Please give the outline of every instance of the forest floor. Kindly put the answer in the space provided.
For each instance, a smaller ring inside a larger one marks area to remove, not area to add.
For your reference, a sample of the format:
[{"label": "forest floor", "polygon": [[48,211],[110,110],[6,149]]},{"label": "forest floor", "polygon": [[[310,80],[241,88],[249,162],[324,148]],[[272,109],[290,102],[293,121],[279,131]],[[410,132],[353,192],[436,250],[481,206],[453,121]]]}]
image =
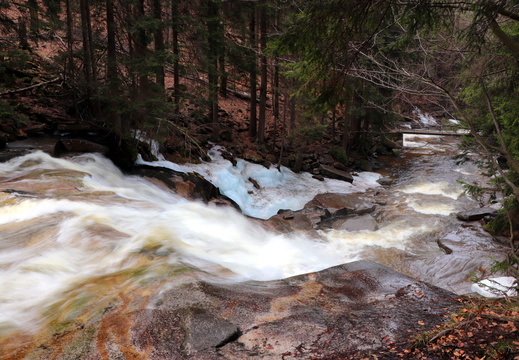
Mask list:
[{"label": "forest floor", "polygon": [[459,299],[462,306],[460,310],[453,315],[449,321],[433,330],[425,332],[414,338],[409,339],[407,343],[399,344],[388,342],[385,349],[370,353],[356,353],[349,357],[329,357],[328,360],[345,359],[360,359],[364,360],[371,359],[379,360],[402,359],[421,359],[425,360],[448,359],[465,359],[470,360],[505,359],[519,360],[519,303],[517,299],[497,300],[491,300],[472,297],[463,297]]}]

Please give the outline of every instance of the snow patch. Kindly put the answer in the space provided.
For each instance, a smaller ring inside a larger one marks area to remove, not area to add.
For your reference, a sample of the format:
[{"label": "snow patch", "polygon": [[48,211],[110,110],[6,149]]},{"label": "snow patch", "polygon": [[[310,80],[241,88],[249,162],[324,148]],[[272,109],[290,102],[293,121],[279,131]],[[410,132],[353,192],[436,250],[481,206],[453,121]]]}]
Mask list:
[{"label": "snow patch", "polygon": [[[354,176],[353,184],[341,180],[327,179],[320,181],[312,177],[311,173],[294,173],[289,168],[283,167],[277,168],[273,166],[267,168],[262,165],[251,163],[241,159],[237,160],[236,167],[229,161],[223,158],[221,154],[222,148],[216,145],[208,153],[212,161],[199,164],[192,164],[180,165],[165,160],[148,162],[139,157],[138,163],[147,165],[163,167],[182,172],[196,172],[200,174],[214,185],[220,189],[221,193],[230,198],[238,204],[245,215],[261,219],[268,219],[282,209],[289,210],[299,210],[317,195],[324,193],[343,193],[363,192],[370,188],[381,186],[377,181],[382,175],[370,172],[363,172]],[[258,190],[250,180],[254,180],[260,185]]]},{"label": "snow patch", "polygon": [[513,277],[498,277],[494,278],[491,278],[479,281],[471,286],[471,290],[485,297],[490,298],[495,298],[512,297],[517,296],[517,280]]}]

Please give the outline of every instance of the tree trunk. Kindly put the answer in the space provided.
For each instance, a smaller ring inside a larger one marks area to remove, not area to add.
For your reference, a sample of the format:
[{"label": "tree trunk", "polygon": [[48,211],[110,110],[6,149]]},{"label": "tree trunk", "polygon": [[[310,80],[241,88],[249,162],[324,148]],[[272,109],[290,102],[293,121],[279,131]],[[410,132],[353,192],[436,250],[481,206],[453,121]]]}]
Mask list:
[{"label": "tree trunk", "polygon": [[[280,98],[279,89],[279,64],[277,60],[278,59],[274,59],[275,63],[274,65],[273,78],[272,90],[273,94],[273,109],[274,129],[274,133],[276,135],[279,121],[279,96]],[[280,27],[281,21],[280,17],[281,11],[279,10],[280,6],[280,0],[277,0],[276,5],[276,9],[275,25],[276,29]]]},{"label": "tree trunk", "polygon": [[95,88],[97,81],[97,71],[95,58],[94,43],[92,29],[91,13],[90,6],[90,0],[84,0],[86,12],[87,25],[88,45],[88,54],[87,54],[90,58],[91,70],[92,84]]},{"label": "tree trunk", "polygon": [[73,29],[74,25],[71,4],[71,0],[66,0],[66,11],[67,33],[67,56],[65,68],[65,77],[68,81],[74,78],[73,73],[74,75],[74,61],[73,46],[74,42],[73,33]]},{"label": "tree trunk", "polygon": [[261,79],[260,92],[259,107],[258,130],[257,141],[260,145],[265,143],[266,114],[266,110],[268,79],[268,68],[266,52],[267,42],[267,27],[266,4],[265,0],[260,0],[260,33],[261,55],[260,61],[261,65]]},{"label": "tree trunk", "polygon": [[20,46],[23,50],[28,50],[29,48],[28,38],[27,33],[27,25],[25,20],[23,16],[18,17],[18,34]]},{"label": "tree trunk", "polygon": [[272,108],[273,112],[273,122],[274,120],[273,131],[275,137],[278,132],[279,122],[279,65],[276,63],[274,66],[273,82],[272,86],[273,98],[273,104]]},{"label": "tree trunk", "polygon": [[154,36],[156,57],[156,61],[158,64],[155,69],[156,81],[160,88],[163,95],[165,91],[165,78],[164,61],[163,61],[165,50],[164,36],[162,22],[162,13],[161,0],[153,0],[153,16],[156,21],[160,24],[155,31]]},{"label": "tree trunk", "polygon": [[114,0],[106,0],[106,16],[107,38],[107,78],[108,82],[112,85],[117,83],[117,69],[116,46],[115,19],[114,10]]},{"label": "tree trunk", "polygon": [[331,127],[331,138],[333,144],[335,142],[336,128],[336,108],[335,106],[332,110],[332,117],[331,122],[332,120]]},{"label": "tree trunk", "polygon": [[212,125],[212,134],[213,140],[218,141],[219,137],[218,106],[218,58],[219,48],[218,44],[219,36],[219,11],[217,3],[211,0],[207,0],[207,18],[206,22],[207,28],[208,54],[208,61],[209,101],[209,114]]},{"label": "tree trunk", "polygon": [[174,87],[173,91],[174,109],[175,114],[179,114],[180,110],[180,76],[179,72],[180,56],[178,35],[179,35],[179,18],[178,0],[172,0],[171,4],[172,18],[172,49],[174,57],[173,62],[173,77]]},{"label": "tree trunk", "polygon": [[[106,16],[107,38],[107,65],[106,74],[109,87],[109,91],[115,94],[119,94],[119,86],[117,66],[116,41],[115,23],[114,4],[114,0],[106,0]],[[118,102],[116,101],[117,97],[116,96],[107,100],[111,104],[108,115],[111,120],[114,132],[118,141],[120,141],[124,134],[122,130],[130,126],[123,126],[121,117],[119,113],[116,109]]]},{"label": "tree trunk", "polygon": [[[147,100],[149,95],[149,88],[150,86],[145,64],[147,56],[147,37],[145,29],[141,26],[137,31],[137,35],[135,39],[135,59],[143,64],[138,70],[138,92],[139,102],[143,102]],[[135,10],[136,12],[136,21],[144,21],[146,15],[145,12],[145,0],[138,0]]]},{"label": "tree trunk", "polygon": [[361,128],[361,124],[362,120],[360,117],[355,115],[355,107],[356,101],[355,96],[356,95],[352,94],[346,106],[344,113],[344,119],[343,140],[342,144],[345,151],[349,151],[358,147],[360,138],[359,137]]},{"label": "tree trunk", "polygon": [[296,113],[296,102],[294,98],[292,96],[289,100],[290,115],[289,120],[289,136],[293,136],[295,131]]},{"label": "tree trunk", "polygon": [[343,116],[343,123],[342,144],[342,148],[346,151],[350,150],[349,149],[349,145],[350,141],[349,139],[350,133],[349,134],[350,128],[350,109],[351,105],[349,101],[344,105]]},{"label": "tree trunk", "polygon": [[219,67],[220,85],[219,90],[220,94],[223,98],[227,96],[227,91],[228,75],[226,71],[225,62],[225,53],[224,49],[221,49],[221,53],[219,59]]},{"label": "tree trunk", "polygon": [[252,9],[249,21],[249,30],[250,38],[251,56],[249,65],[250,67],[250,92],[251,96],[250,105],[250,113],[249,136],[254,139],[255,139],[257,135],[257,86],[256,63],[256,15],[255,5],[256,4],[252,3],[253,8]]},{"label": "tree trunk", "polygon": [[93,67],[91,53],[91,45],[90,41],[91,37],[89,35],[91,25],[89,21],[89,9],[88,0],[80,0],[81,26],[83,45],[83,56],[84,74],[86,86],[86,91],[87,97],[90,101],[92,97],[93,87]]},{"label": "tree trunk", "polygon": [[29,29],[30,27],[30,32],[34,35],[38,35],[39,33],[40,26],[39,19],[39,8],[37,0],[28,0],[27,5],[29,9],[30,22]]}]

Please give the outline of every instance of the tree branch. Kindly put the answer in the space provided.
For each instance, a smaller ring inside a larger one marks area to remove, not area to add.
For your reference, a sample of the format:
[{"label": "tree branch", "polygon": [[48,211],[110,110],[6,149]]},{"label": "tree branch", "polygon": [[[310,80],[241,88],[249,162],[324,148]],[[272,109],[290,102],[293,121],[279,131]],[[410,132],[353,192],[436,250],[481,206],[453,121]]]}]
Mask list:
[{"label": "tree branch", "polygon": [[491,19],[490,22],[490,27],[492,31],[496,36],[508,49],[514,53],[514,55],[519,57],[519,45],[514,39],[504,32],[495,19]]},{"label": "tree branch", "polygon": [[63,78],[59,77],[58,77],[52,80],[40,83],[27,87],[19,89],[7,91],[2,93],[0,93],[0,97],[4,96],[11,95],[27,91],[54,83],[58,82]]},{"label": "tree branch", "polygon": [[489,96],[485,85],[482,79],[480,79],[480,83],[485,97],[486,103],[494,125],[499,141],[501,148],[504,150],[502,154],[506,159],[509,165],[519,174],[519,162],[516,161],[511,154],[506,144],[504,137],[502,133],[501,128],[496,116]]}]

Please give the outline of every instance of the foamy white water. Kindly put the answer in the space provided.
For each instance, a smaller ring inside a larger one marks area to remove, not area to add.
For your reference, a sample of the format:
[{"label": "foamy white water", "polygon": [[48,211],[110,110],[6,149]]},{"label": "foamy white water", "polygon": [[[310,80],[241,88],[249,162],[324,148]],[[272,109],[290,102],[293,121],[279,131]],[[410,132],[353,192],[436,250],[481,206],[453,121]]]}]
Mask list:
[{"label": "foamy white water", "polygon": [[[131,269],[139,263],[138,254],[149,249],[161,254],[159,262],[173,266],[183,263],[194,264],[199,267],[210,268],[217,265],[232,271],[238,279],[270,280],[318,270],[344,262],[344,257],[337,256],[323,244],[296,234],[289,236],[267,231],[231,208],[220,208],[186,200],[139,177],[125,176],[106,159],[98,155],[79,156],[73,160],[55,159],[41,152],[37,152],[0,165],[0,178],[10,189],[31,182],[34,189],[51,188],[44,191],[36,191],[29,197],[18,197],[14,194],[5,196],[0,212],[1,251],[0,256],[0,329],[15,327],[31,328],[43,309],[62,299],[67,292],[90,279]],[[48,223],[44,233],[25,234],[26,227],[40,222]],[[61,198],[51,187],[73,191],[73,196]]]},{"label": "foamy white water", "polygon": [[[271,280],[319,270],[335,265],[363,258],[372,249],[395,249],[413,254],[417,252],[412,243],[414,239],[438,232],[445,225],[432,214],[445,218],[456,209],[460,190],[457,185],[436,183],[436,178],[412,176],[396,185],[395,209],[403,204],[420,215],[380,224],[378,231],[320,231],[322,239],[314,239],[298,234],[280,234],[268,231],[233,209],[212,206],[186,200],[140,177],[123,175],[109,160],[99,155],[90,154],[67,160],[53,158],[40,151],[0,165],[0,187],[19,191],[0,192],[0,333],[10,332],[13,328],[34,329],[47,309],[104,276],[120,274],[138,269],[140,278],[154,277],[158,268],[190,265],[211,273],[240,279]],[[235,167],[220,157],[217,149],[212,153],[213,161],[205,164],[180,166],[162,160],[153,164],[181,171],[197,171],[221,188],[227,196],[238,202],[246,214],[260,218],[270,217],[280,209],[299,209],[318,193],[330,192],[345,193],[362,191],[377,186],[378,173],[362,173],[357,175],[353,184],[335,180],[317,181],[308,174],[295,174],[284,168],[280,171],[240,160]],[[248,177],[257,180],[263,189],[254,189]],[[456,173],[456,177],[471,177],[472,171]]]}]

